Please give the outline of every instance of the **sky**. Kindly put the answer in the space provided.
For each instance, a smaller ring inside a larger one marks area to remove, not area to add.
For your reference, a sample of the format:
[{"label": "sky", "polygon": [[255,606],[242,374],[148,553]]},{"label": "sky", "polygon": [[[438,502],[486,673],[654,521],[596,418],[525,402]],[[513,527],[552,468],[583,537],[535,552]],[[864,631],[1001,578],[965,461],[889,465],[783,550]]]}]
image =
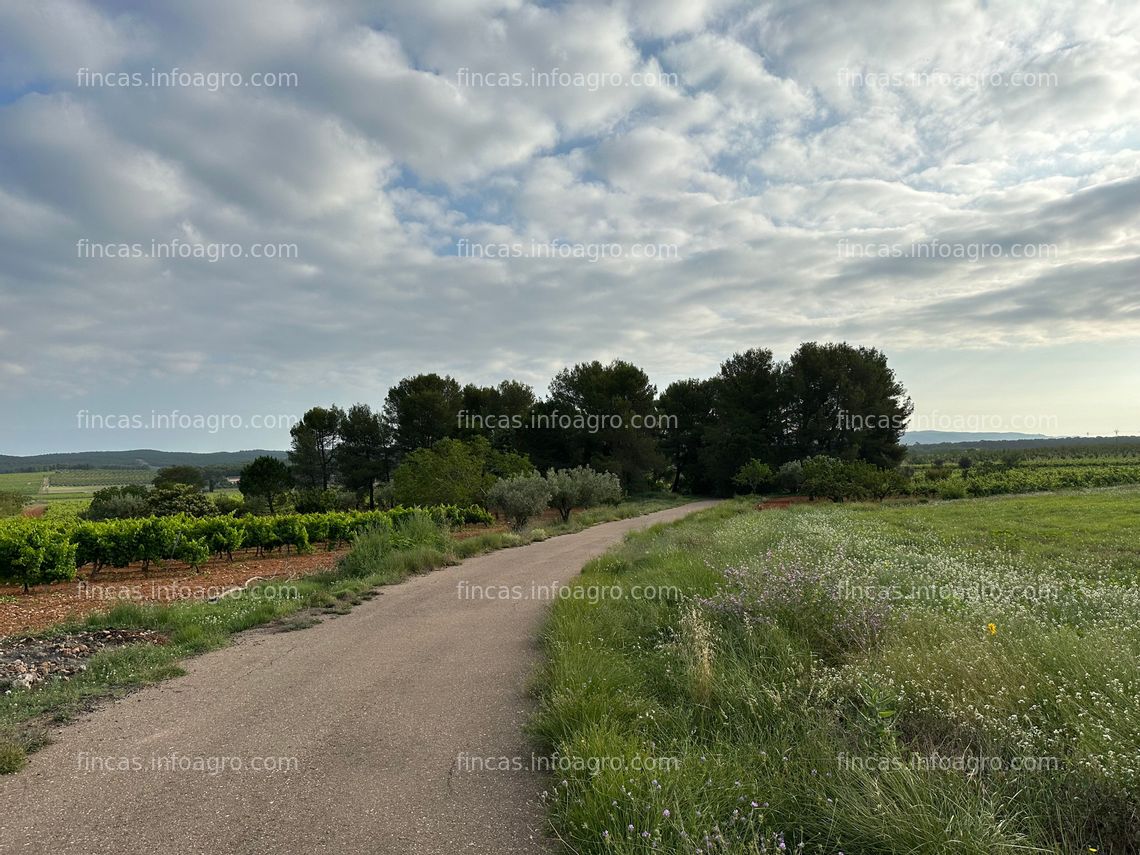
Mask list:
[{"label": "sky", "polygon": [[731,353],[762,346],[784,359],[803,341],[844,341],[882,349],[915,402],[915,428],[1069,434],[1140,434],[1140,8],[1135,2],[745,3],[711,0],[531,4],[517,0],[205,0],[179,1],[0,0],[0,454],[139,448],[197,451],[287,447],[289,422],[314,404],[382,403],[387,388],[406,375],[433,370],[476,384],[519,378],[542,392],[556,371],[577,361],[627,359],[643,367],[660,390],[678,378],[711,376]]}]

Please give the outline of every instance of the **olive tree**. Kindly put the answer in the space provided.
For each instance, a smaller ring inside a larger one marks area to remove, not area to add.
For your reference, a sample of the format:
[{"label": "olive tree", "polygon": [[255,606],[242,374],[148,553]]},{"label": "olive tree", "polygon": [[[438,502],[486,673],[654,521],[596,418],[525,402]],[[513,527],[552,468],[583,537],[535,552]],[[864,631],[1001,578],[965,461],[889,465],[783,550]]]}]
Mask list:
[{"label": "olive tree", "polygon": [[524,528],[531,517],[540,514],[549,503],[552,495],[552,487],[545,478],[536,475],[518,475],[497,481],[489,490],[487,496],[488,505],[503,512],[516,530]]},{"label": "olive tree", "polygon": [[584,465],[570,469],[556,470],[552,468],[547,471],[546,479],[551,489],[550,505],[559,511],[563,522],[568,521],[573,508],[586,508],[605,503],[619,501],[622,496],[621,482],[616,474],[609,472],[598,472]]}]

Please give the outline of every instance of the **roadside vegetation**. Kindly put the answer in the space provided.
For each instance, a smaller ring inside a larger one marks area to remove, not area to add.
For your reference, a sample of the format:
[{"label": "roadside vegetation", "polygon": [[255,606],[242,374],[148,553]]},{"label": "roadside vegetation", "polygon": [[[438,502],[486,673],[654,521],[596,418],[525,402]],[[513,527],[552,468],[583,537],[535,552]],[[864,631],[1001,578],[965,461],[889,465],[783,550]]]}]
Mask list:
[{"label": "roadside vegetation", "polygon": [[673,599],[611,598],[598,602],[567,598],[556,603],[544,637],[546,655],[533,731],[564,763],[546,798],[556,834],[575,852],[809,853],[1140,853],[1140,489],[1119,488],[1052,495],[901,505],[820,503],[758,513],[739,500],[635,536],[586,566],[578,584],[681,590]]}]

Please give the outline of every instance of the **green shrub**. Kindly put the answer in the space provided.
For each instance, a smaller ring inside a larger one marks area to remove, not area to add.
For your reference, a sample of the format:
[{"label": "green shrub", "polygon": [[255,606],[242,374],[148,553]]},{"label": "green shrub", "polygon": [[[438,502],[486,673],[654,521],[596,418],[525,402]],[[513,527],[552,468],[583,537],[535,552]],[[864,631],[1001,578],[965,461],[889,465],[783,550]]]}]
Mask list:
[{"label": "green shrub", "polygon": [[746,488],[753,494],[757,493],[761,487],[770,483],[774,477],[771,467],[758,459],[753,458],[741,466],[733,478],[733,483],[739,487]]},{"label": "green shrub", "polygon": [[217,514],[241,515],[245,510],[244,503],[240,495],[229,494],[225,493],[211,495]]},{"label": "green shrub", "polygon": [[347,555],[340,559],[338,570],[342,575],[359,578],[369,575],[381,566],[381,562],[393,548],[391,527],[378,526],[358,532],[353,536],[352,548]]},{"label": "green shrub", "polygon": [[392,491],[395,501],[404,505],[424,505],[445,504],[468,505],[480,502],[495,478],[486,470],[485,461],[473,445],[453,438],[437,441],[431,448],[422,448],[408,454],[393,473]]},{"label": "green shrub", "polygon": [[777,487],[784,492],[791,493],[798,493],[802,488],[804,483],[803,464],[799,461],[791,461],[782,465],[776,473],[775,480]]},{"label": "green shrub", "polygon": [[965,482],[960,479],[955,480],[946,480],[939,484],[938,491],[939,498],[950,500],[967,498],[967,487]]},{"label": "green shrub", "polygon": [[399,519],[394,523],[393,541],[399,549],[409,549],[415,547],[429,547],[442,550],[448,545],[447,532],[441,523],[434,519],[431,513],[418,510]]},{"label": "green shrub", "polygon": [[568,522],[572,508],[588,508],[596,505],[620,501],[622,494],[621,482],[615,474],[608,472],[599,472],[585,466],[580,466],[575,468],[558,470],[551,468],[546,472],[546,480],[551,490],[550,506],[558,510],[563,522]]},{"label": "green shrub", "polygon": [[516,530],[524,528],[531,517],[540,514],[547,506],[554,494],[551,485],[546,479],[536,475],[522,475],[497,481],[488,492],[487,500],[490,505],[502,511]]},{"label": "green shrub", "polygon": [[138,518],[150,515],[151,511],[148,501],[149,488],[139,485],[127,485],[103,488],[95,492],[87,509],[79,514],[81,518],[94,521],[112,519]]}]

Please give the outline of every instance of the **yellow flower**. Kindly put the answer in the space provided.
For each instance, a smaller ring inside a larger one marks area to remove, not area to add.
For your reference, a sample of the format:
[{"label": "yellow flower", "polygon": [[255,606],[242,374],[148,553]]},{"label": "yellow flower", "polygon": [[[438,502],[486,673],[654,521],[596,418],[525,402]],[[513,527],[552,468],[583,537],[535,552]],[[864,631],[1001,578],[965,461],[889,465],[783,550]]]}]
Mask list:
[{"label": "yellow flower", "polygon": [[987,631],[991,636],[996,635],[997,631],[997,626],[993,623],[989,623],[985,626]]}]

